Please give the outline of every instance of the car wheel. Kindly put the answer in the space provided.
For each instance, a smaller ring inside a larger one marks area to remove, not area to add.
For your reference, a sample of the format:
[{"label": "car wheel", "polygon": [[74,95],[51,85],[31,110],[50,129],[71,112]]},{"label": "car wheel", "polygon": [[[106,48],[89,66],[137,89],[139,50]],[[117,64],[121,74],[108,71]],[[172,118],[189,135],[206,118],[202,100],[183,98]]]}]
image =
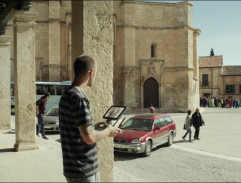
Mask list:
[{"label": "car wheel", "polygon": [[142,154],[146,157],[150,156],[152,149],[152,142],[149,140],[146,142],[145,150],[146,151]]},{"label": "car wheel", "polygon": [[168,140],[167,145],[170,146],[173,144],[173,133],[171,132],[168,138]]}]

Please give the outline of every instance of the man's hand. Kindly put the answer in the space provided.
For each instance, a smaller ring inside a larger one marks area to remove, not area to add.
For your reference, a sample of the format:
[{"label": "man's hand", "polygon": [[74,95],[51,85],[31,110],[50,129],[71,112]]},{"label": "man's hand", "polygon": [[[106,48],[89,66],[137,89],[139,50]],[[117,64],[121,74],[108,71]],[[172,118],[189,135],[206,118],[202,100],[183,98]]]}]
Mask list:
[{"label": "man's hand", "polygon": [[109,125],[105,122],[99,122],[94,125],[96,129],[97,128],[101,128],[106,127]]},{"label": "man's hand", "polygon": [[109,137],[113,137],[117,135],[118,133],[122,133],[122,130],[119,128],[113,127],[110,123],[107,128],[107,129],[109,132],[108,138]]}]

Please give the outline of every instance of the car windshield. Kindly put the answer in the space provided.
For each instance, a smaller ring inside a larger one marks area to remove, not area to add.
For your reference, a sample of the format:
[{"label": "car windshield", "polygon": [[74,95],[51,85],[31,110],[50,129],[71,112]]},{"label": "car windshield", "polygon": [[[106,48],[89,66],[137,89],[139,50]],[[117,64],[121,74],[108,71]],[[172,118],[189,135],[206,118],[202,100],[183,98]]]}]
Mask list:
[{"label": "car windshield", "polygon": [[129,118],[131,119],[127,120],[121,128],[124,129],[138,130],[145,131],[151,131],[152,129],[153,124],[153,120],[147,119],[141,119]]},{"label": "car windshield", "polygon": [[52,108],[45,114],[48,116],[59,116],[59,109],[57,108]]}]

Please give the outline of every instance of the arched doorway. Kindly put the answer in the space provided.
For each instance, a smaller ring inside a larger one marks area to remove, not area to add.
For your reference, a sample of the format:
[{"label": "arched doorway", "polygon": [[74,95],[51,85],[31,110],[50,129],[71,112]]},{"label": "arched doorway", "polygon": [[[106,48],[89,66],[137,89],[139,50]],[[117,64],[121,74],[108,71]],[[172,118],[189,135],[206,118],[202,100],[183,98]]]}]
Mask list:
[{"label": "arched doorway", "polygon": [[150,103],[151,104],[155,107],[159,107],[159,86],[158,82],[153,78],[151,77],[147,79],[144,83],[144,108],[150,107]]}]

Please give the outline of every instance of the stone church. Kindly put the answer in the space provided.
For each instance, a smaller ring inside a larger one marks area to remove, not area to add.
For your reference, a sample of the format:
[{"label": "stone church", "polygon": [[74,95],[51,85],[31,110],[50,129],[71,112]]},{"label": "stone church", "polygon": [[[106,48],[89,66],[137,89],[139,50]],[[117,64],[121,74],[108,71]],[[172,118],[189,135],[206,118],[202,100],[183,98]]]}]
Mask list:
[{"label": "stone church", "polygon": [[149,108],[151,104],[162,111],[185,112],[189,109],[193,109],[199,106],[199,84],[198,80],[199,74],[198,69],[197,38],[201,30],[193,28],[192,9],[192,4],[187,1],[176,3],[155,3],[132,1],[116,1],[114,4],[114,93],[114,104],[128,106],[132,111]]}]

